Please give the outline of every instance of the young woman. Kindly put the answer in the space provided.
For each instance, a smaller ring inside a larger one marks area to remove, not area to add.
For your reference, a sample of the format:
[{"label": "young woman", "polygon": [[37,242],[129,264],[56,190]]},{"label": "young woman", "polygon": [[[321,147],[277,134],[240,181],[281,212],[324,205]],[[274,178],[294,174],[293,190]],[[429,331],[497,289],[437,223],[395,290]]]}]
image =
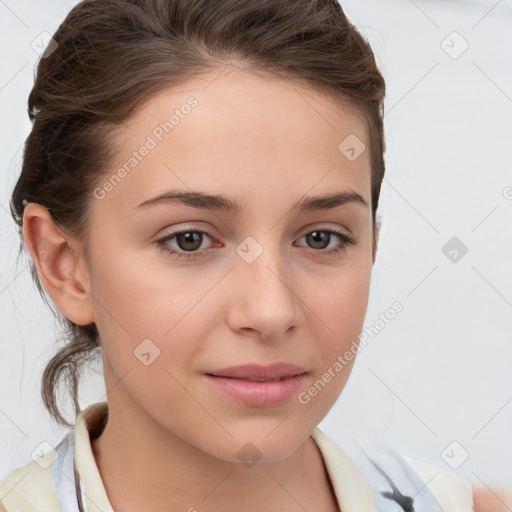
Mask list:
[{"label": "young woman", "polygon": [[[69,386],[77,412],[73,428],[55,449],[15,470],[0,483],[0,510],[11,512],[46,511],[167,511],[274,510],[327,512],[400,511],[472,511],[472,486],[459,476],[407,458],[383,447],[363,447],[349,441],[339,446],[316,427],[339,397],[351,372],[367,307],[371,272],[378,243],[377,209],[384,168],[383,104],[385,84],[370,47],[333,0],[85,0],[74,7],[54,35],[38,65],[36,81],[29,98],[29,115],[34,124],[25,146],[22,173],[12,195],[11,209],[33,261],[32,274],[43,296],[47,292],[66,331],[67,342],[50,361],[43,375],[43,400],[54,419],[70,426],[60,411],[56,391],[61,380]],[[80,364],[101,352],[108,400],[80,410],[77,394]]]}]

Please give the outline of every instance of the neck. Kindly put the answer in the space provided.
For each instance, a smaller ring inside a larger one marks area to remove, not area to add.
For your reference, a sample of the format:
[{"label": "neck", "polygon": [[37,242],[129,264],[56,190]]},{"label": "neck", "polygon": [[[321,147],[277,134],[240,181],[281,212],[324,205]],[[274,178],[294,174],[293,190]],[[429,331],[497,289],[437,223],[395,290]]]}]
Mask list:
[{"label": "neck", "polygon": [[109,499],[116,512],[126,512],[134,510],[144,510],[148,512],[167,512],[171,510],[198,511],[202,512],[239,509],[248,512],[278,509],[293,511],[313,510],[331,512],[338,510],[336,499],[320,451],[311,437],[307,438],[292,455],[276,462],[259,462],[249,467],[244,464],[223,460],[206,453],[163,427],[131,402],[116,408],[109,403],[108,421],[102,433],[91,441],[93,452]]}]

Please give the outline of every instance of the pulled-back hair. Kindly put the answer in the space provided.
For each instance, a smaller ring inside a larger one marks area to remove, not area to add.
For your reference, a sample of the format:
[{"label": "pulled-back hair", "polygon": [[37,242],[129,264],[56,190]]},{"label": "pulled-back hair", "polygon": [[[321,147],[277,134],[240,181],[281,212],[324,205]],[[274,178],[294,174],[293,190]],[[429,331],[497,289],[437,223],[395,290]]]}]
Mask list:
[{"label": "pulled-back hair", "polygon": [[[304,80],[342,104],[350,104],[362,116],[368,137],[371,166],[371,195],[373,226],[385,169],[384,157],[385,145],[383,122],[385,83],[368,42],[348,20],[337,0],[83,0],[72,9],[53,35],[56,46],[51,42],[37,65],[35,81],[28,99],[28,113],[33,126],[25,142],[21,174],[14,188],[10,204],[11,212],[21,234],[24,206],[31,201],[47,208],[55,225],[64,232],[81,240],[88,256],[89,240],[88,211],[95,186],[114,160],[115,129],[155,93],[232,62],[243,65],[248,71],[261,72],[280,78]],[[62,378],[69,383],[76,414],[79,410],[78,385],[84,363],[100,353],[99,333],[95,324],[77,325],[69,320],[47,299],[35,265],[30,261],[31,274],[42,297],[64,329],[64,344],[49,361],[42,375],[42,398],[47,411],[60,424],[70,426],[59,410],[57,392]],[[22,253],[23,239],[17,256]]]}]

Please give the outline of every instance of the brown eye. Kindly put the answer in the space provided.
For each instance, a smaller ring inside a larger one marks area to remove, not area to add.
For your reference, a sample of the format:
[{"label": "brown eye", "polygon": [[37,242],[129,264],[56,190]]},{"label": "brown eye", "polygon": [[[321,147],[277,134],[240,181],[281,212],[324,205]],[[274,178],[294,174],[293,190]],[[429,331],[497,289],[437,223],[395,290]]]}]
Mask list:
[{"label": "brown eye", "polygon": [[173,236],[172,238],[176,238],[176,242],[179,248],[185,251],[193,251],[199,249],[202,243],[203,234],[199,232],[189,231],[187,232],[181,232]]},{"label": "brown eye", "polygon": [[[171,233],[157,241],[156,244],[160,249],[172,256],[178,258],[195,258],[199,257],[203,254],[203,250],[199,250],[206,236],[208,238],[213,238],[207,232],[193,229],[187,229]],[[171,246],[169,242],[175,238],[175,246]]]},{"label": "brown eye", "polygon": [[319,249],[325,249],[330,241],[331,237],[331,233],[326,231],[314,231],[306,235],[305,234],[306,239],[312,248]]},{"label": "brown eye", "polygon": [[[322,254],[334,254],[342,251],[347,250],[348,246],[355,243],[354,239],[349,235],[337,230],[322,230],[318,229],[310,232],[303,236],[309,247]],[[334,236],[334,241],[338,242],[334,247],[328,248]]]}]

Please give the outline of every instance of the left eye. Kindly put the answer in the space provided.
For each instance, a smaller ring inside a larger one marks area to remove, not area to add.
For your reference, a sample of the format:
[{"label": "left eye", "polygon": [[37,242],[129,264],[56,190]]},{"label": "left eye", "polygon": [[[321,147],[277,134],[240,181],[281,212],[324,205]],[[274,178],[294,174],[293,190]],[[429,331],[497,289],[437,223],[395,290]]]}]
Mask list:
[{"label": "left eye", "polygon": [[340,240],[346,243],[350,241],[349,237],[343,233],[337,231],[325,230],[315,230],[308,233],[300,238],[306,238],[309,243],[313,243],[313,248],[324,251],[328,247],[324,247],[325,241],[330,242],[333,234],[340,242]]},{"label": "left eye", "polygon": [[[204,231],[189,229],[169,234],[155,243],[165,252],[177,258],[197,258],[204,252],[200,250],[204,237],[213,238],[210,234]],[[354,244],[354,239],[349,235],[337,230],[318,229],[310,232],[302,236],[299,240],[305,238],[313,247],[318,253],[328,255],[347,250],[348,245]],[[339,243],[332,248],[327,249],[332,239],[332,234]],[[169,242],[174,239],[178,246],[177,248],[170,246]]]}]

